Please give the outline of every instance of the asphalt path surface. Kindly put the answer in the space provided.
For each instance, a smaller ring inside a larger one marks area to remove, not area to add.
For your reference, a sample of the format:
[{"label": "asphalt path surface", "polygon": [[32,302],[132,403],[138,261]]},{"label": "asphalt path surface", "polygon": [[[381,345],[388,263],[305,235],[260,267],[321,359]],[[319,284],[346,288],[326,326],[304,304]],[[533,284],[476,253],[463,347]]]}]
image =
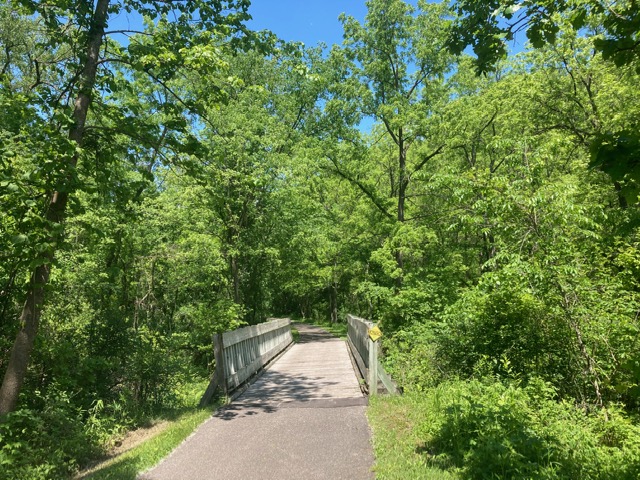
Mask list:
[{"label": "asphalt path surface", "polygon": [[247,391],[231,404],[219,410],[180,446],[157,466],[139,477],[140,480],[243,479],[372,479],[373,454],[370,439],[370,431],[365,415],[366,399],[361,392],[344,342],[313,326],[297,325],[300,336],[299,341],[268,369]]}]

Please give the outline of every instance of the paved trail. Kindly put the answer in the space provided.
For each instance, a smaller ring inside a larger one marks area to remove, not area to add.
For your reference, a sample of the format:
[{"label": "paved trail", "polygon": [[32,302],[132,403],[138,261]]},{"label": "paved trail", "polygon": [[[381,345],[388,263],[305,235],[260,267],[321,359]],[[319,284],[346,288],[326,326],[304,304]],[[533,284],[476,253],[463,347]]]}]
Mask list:
[{"label": "paved trail", "polygon": [[230,405],[219,411],[168,457],[152,470],[141,476],[140,480],[245,479],[344,479],[355,480],[372,478],[373,455],[370,440],[370,432],[365,415],[366,398],[362,395],[344,342],[313,326],[299,325],[300,341],[289,350],[242,395]]}]

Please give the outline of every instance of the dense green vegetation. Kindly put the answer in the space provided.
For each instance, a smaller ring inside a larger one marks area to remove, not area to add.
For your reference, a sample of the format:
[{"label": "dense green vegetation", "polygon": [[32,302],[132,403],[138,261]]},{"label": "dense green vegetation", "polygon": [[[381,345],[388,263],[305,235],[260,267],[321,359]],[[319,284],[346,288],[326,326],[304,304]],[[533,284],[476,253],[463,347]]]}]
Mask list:
[{"label": "dense green vegetation", "polygon": [[[281,42],[268,33],[245,29],[247,1],[41,2],[15,0],[0,6],[0,372],[0,465],[7,478],[65,478],[110,446],[123,432],[152,418],[192,408],[213,367],[211,334],[282,314],[337,323],[349,312],[380,321],[387,367],[407,393],[405,398],[374,402],[372,417],[382,476],[452,478],[637,478],[640,462],[637,419],[640,397],[638,156],[640,107],[637,12],[634,2],[525,2],[523,19],[534,47],[505,59],[481,49],[506,38],[498,15],[514,16],[510,2],[460,2],[452,7],[419,1],[416,8],[397,0],[369,0],[365,22],[343,16],[345,41],[328,49]],[[145,32],[111,32],[110,20],[132,10],[146,16]],[[462,53],[467,42],[479,46],[477,59]],[[386,440],[400,453],[385,463]],[[455,36],[475,20],[474,37]],[[370,132],[360,127],[364,120],[375,121]]]},{"label": "dense green vegetation", "polygon": [[448,381],[420,394],[413,392],[404,397],[374,398],[369,414],[374,432],[374,445],[377,459],[376,472],[378,478],[456,479],[461,478],[636,479],[640,473],[640,445],[638,441],[639,427],[630,423],[618,409],[608,409],[606,413],[587,416],[571,403],[557,400],[557,391],[542,381],[531,381],[524,387],[517,382],[485,382],[471,381]]}]

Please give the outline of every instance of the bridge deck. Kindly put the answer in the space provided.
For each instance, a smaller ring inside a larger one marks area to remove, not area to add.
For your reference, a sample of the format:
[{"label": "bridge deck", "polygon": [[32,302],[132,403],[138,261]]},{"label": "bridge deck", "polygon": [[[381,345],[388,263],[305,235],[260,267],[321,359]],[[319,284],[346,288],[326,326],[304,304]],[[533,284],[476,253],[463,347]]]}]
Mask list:
[{"label": "bridge deck", "polygon": [[239,399],[239,404],[256,403],[282,404],[290,402],[299,402],[328,400],[345,399],[364,399],[354,372],[345,343],[318,328],[299,324],[300,340],[288,351],[246,392]]},{"label": "bridge deck", "polygon": [[300,339],[243,394],[232,404],[219,411],[158,466],[139,478],[146,480],[218,479],[372,479],[373,452],[370,443],[370,433],[365,414],[366,399],[361,392],[344,342],[315,327],[299,324]]}]

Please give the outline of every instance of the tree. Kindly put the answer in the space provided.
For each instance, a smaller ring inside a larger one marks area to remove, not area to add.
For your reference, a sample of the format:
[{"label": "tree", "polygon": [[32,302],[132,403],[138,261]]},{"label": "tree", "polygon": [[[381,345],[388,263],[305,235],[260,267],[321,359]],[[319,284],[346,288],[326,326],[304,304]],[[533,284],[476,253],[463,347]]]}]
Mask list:
[{"label": "tree", "polygon": [[[36,337],[47,285],[56,253],[62,240],[62,228],[71,192],[77,188],[77,169],[82,166],[82,160],[91,153],[91,146],[86,142],[92,104],[98,86],[105,91],[117,85],[110,81],[111,71],[107,67],[115,62],[125,64],[134,71],[144,72],[161,85],[167,86],[178,65],[194,62],[193,57],[201,57],[211,48],[210,39],[221,34],[226,37],[241,28],[241,23],[246,17],[247,2],[243,0],[224,2],[140,2],[135,0],[114,4],[107,0],[99,0],[95,3],[82,1],[71,4],[67,2],[12,2],[17,10],[36,16],[44,28],[41,51],[54,48],[62,53],[59,61],[50,63],[48,68],[59,74],[63,82],[57,93],[47,84],[41,86],[43,65],[36,59],[32,59],[37,81],[33,88],[41,87],[37,114],[49,115],[49,122],[58,122],[59,134],[69,140],[68,150],[57,152],[53,169],[58,181],[48,193],[48,200],[42,215],[46,226],[46,241],[42,243],[40,255],[32,260],[32,271],[19,321],[20,328],[13,346],[0,390],[0,415],[5,415],[15,408],[27,368],[31,351]],[[132,41],[124,52],[107,38],[109,18],[121,12],[135,11],[159,21],[159,27],[155,42],[144,46]],[[172,13],[176,13],[174,21],[170,23],[165,19]],[[61,28],[65,23],[74,28]]]},{"label": "tree", "polygon": [[448,42],[449,47],[453,53],[459,54],[469,45],[477,56],[476,64],[479,72],[486,72],[494,68],[497,61],[506,55],[508,41],[512,41],[518,32],[524,31],[534,48],[540,48],[547,44],[554,44],[563,27],[563,22],[568,21],[575,30],[588,29],[589,35],[595,37],[594,43],[596,50],[602,53],[605,59],[610,59],[618,66],[633,64],[640,73],[640,12],[634,0],[627,0],[615,3],[598,0],[548,1],[528,0],[521,2],[509,0],[462,0],[456,3],[456,9],[459,15],[451,32]]},{"label": "tree", "polygon": [[[388,171],[389,198],[395,199],[395,213],[391,213],[377,193],[360,181],[335,159],[331,159],[338,174],[348,179],[368,196],[388,220],[395,220],[400,227],[407,219],[408,188],[413,178],[433,158],[442,153],[445,144],[434,144],[430,134],[430,122],[443,97],[444,76],[451,66],[452,58],[443,47],[448,31],[448,8],[443,4],[432,4],[422,1],[418,3],[418,10],[400,0],[372,0],[367,2],[368,12],[363,25],[351,17],[342,16],[345,38],[342,50],[334,49],[333,56],[343,56],[346,70],[354,90],[348,94],[362,116],[374,118],[382,124],[384,133],[394,147],[394,163]],[[400,274],[397,278],[398,286],[402,286],[403,252],[399,247],[394,255]],[[430,151],[424,146],[432,146]]]},{"label": "tree", "polygon": [[598,129],[608,129],[634,115],[639,95],[624,71],[591,56],[588,38],[559,43],[518,57],[495,74],[478,77],[472,73],[471,59],[464,58],[449,82],[455,91],[444,111],[442,131],[451,147],[423,170],[428,182],[416,181],[414,192],[423,196],[415,211],[436,236],[437,254],[444,262],[432,261],[422,273],[424,292],[436,285],[454,284],[449,295],[431,296],[427,304],[443,303],[417,319],[412,334],[424,336],[422,342],[411,340],[411,344],[425,344],[433,334],[433,372],[423,377],[429,382],[446,372],[470,377],[487,374],[521,378],[536,374],[555,384],[561,394],[591,408],[619,398],[622,386],[631,384],[637,373],[618,357],[632,355],[639,348],[629,331],[634,331],[637,288],[622,284],[618,253],[620,246],[635,259],[635,234],[627,237],[637,221],[637,212],[620,209],[614,187],[600,171],[589,170],[589,141]]},{"label": "tree", "polygon": [[[589,48],[624,71],[635,69],[635,73],[640,73],[640,10],[633,0],[612,3],[604,1],[592,0],[563,2],[559,1],[526,1],[519,3],[509,0],[483,1],[465,1],[458,2],[457,10],[460,15],[451,32],[448,42],[449,49],[454,53],[461,53],[468,45],[472,45],[476,56],[476,66],[479,73],[494,69],[497,61],[506,55],[507,44],[517,32],[524,31],[535,49],[560,43],[560,50],[581,31],[590,40]],[[621,193],[620,198],[623,203],[635,203],[640,182],[640,139],[637,133],[637,119],[630,119],[627,124],[612,130],[598,132],[589,138],[592,159],[591,166],[608,173]]]}]

